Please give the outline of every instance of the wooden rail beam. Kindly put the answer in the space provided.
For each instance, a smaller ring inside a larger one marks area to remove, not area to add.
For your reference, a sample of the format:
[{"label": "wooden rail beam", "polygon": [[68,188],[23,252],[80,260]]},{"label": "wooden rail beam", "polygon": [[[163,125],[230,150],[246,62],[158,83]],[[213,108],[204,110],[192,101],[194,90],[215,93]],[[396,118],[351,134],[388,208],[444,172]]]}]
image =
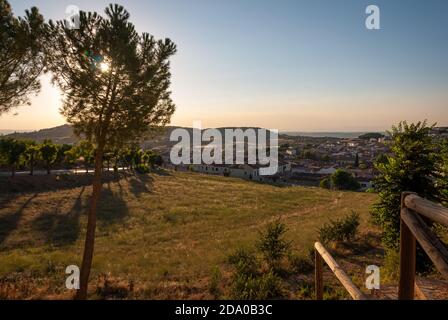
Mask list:
[{"label": "wooden rail beam", "polygon": [[[399,285],[398,296],[400,300],[413,300],[414,298],[415,275],[416,257],[416,240],[414,236],[404,221],[400,217],[400,268]],[[410,193],[404,192],[401,197],[401,213],[402,215],[405,208],[405,198],[411,195]]]},{"label": "wooden rail beam", "polygon": [[448,278],[448,251],[440,241],[433,233],[430,229],[424,222],[420,216],[414,212],[406,208],[402,209],[401,218],[405,223],[426,253],[430,258],[438,270],[444,277]]},{"label": "wooden rail beam", "polygon": [[323,260],[321,256],[317,250],[315,250],[315,296],[316,300],[323,300]]},{"label": "wooden rail beam", "polygon": [[333,258],[330,254],[320,242],[315,242],[315,248],[317,252],[326,263],[330,268],[338,279],[354,300],[366,300],[365,296],[354,284],[350,278]]},{"label": "wooden rail beam", "polygon": [[448,226],[448,208],[441,205],[420,197],[413,193],[404,193],[405,197],[404,198],[404,206],[420,214],[425,217],[429,218],[431,220],[439,223],[445,225],[443,226]]}]

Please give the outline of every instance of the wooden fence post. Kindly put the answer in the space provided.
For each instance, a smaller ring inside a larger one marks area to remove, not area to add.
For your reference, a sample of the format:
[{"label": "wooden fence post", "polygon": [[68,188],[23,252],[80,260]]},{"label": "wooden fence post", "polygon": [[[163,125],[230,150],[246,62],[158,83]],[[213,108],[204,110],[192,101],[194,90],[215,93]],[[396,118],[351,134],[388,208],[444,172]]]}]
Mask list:
[{"label": "wooden fence post", "polygon": [[401,196],[400,223],[400,266],[399,289],[398,296],[400,300],[413,300],[414,298],[415,275],[416,259],[416,240],[414,236],[401,217],[401,213],[405,207],[404,199],[408,195],[412,193],[408,192],[403,192]]},{"label": "wooden fence post", "polygon": [[323,300],[323,260],[319,252],[315,249],[315,296],[316,300]]}]

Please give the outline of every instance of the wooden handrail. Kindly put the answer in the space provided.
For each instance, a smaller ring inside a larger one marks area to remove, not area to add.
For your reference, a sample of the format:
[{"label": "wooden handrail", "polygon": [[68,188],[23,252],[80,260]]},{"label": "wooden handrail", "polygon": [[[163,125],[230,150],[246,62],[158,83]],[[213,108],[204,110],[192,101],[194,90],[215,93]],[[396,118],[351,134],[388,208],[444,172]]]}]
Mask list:
[{"label": "wooden handrail", "polygon": [[319,300],[323,299],[323,284],[322,280],[323,276],[323,272],[322,267],[323,267],[322,260],[328,265],[338,279],[354,300],[366,300],[365,296],[352,281],[348,275],[344,271],[320,242],[315,242],[316,256],[316,280],[316,299]]},{"label": "wooden handrail", "polygon": [[441,205],[420,197],[414,193],[408,194],[404,197],[404,206],[426,217],[435,222],[448,226],[448,208]]},{"label": "wooden handrail", "polygon": [[440,273],[444,276],[448,278],[448,251],[436,236],[432,232],[429,228],[418,215],[406,208],[402,209],[401,217],[408,227],[418,242],[433,262],[436,267]]},{"label": "wooden handrail", "polygon": [[414,299],[415,289],[416,246],[417,241],[432,261],[438,270],[444,277],[448,277],[448,251],[432,231],[423,220],[421,215],[435,222],[448,226],[448,209],[441,205],[420,197],[417,194],[409,192],[403,192],[401,197],[400,222],[400,267],[399,292],[399,299],[403,300]]}]

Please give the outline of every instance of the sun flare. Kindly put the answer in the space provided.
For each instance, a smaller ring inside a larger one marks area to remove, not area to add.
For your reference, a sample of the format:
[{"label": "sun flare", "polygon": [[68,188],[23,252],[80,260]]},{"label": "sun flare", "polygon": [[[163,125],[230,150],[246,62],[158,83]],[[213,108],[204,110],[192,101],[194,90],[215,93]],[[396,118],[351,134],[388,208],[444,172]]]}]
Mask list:
[{"label": "sun flare", "polygon": [[101,72],[105,72],[109,71],[110,66],[109,65],[108,63],[104,62],[103,61],[100,65],[100,68]]}]

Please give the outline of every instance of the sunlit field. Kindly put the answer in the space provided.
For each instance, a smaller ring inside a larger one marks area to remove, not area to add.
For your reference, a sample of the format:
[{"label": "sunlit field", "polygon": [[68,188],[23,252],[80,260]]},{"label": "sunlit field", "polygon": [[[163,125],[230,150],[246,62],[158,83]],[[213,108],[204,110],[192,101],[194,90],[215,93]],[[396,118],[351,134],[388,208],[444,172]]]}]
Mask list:
[{"label": "sunlit field", "polygon": [[[354,210],[361,215],[361,230],[368,228],[369,207],[375,198],[373,194],[330,191],[318,188],[284,187],[255,183],[237,179],[188,173],[161,172],[148,175],[136,175],[124,174],[118,177],[109,176],[105,181],[98,218],[98,228],[90,293],[108,294],[101,291],[104,280],[104,276],[126,288],[131,287],[133,298],[211,298],[207,288],[213,268],[226,269],[226,256],[239,246],[247,246],[254,242],[265,225],[278,218],[288,226],[287,237],[293,241],[294,249],[305,253],[317,238],[317,228],[331,218],[340,217]],[[65,288],[65,267],[72,264],[79,265],[81,261],[86,219],[85,214],[91,189],[88,176],[63,176],[59,177],[17,177],[11,185],[10,180],[3,177],[0,216],[0,278],[15,289],[7,291],[10,296],[23,298],[70,297],[70,293]],[[49,190],[35,192],[34,187]],[[13,193],[5,192],[8,188],[17,191]],[[19,188],[27,191],[18,193]],[[129,299],[129,292],[123,296]]]}]

